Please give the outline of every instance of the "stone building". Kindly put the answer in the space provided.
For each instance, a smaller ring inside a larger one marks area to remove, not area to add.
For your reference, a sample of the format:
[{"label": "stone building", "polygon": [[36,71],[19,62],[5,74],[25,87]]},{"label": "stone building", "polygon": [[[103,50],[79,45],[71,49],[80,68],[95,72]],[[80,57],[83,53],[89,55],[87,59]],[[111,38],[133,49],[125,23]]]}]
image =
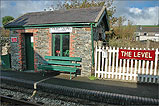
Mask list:
[{"label": "stone building", "polygon": [[88,76],[91,74],[91,70],[94,64],[94,50],[97,40],[105,40],[105,34],[104,32],[109,30],[109,26],[108,21],[106,7],[93,7],[91,8],[86,8],[76,9],[64,10],[48,11],[28,13],[23,15],[4,26],[5,28],[10,29],[11,33],[10,32],[11,46],[11,65],[12,69],[19,70],[32,70],[39,71],[36,65],[41,64],[45,61],[44,56],[61,56],[80,57],[82,58],[81,67],[81,76]]}]

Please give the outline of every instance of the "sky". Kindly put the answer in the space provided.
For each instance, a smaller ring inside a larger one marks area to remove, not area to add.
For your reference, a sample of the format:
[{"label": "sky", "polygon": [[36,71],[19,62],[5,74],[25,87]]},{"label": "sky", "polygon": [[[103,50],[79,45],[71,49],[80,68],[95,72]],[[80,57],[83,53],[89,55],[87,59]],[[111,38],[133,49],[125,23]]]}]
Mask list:
[{"label": "sky", "polygon": [[[117,17],[122,16],[123,16],[128,20],[129,20],[135,25],[155,25],[159,24],[159,0],[114,0],[113,5],[114,6],[116,7],[116,13],[113,15]],[[0,0],[0,13],[1,18],[0,22],[0,26],[2,26],[2,17],[7,16],[12,16],[15,18],[17,18],[22,15],[29,12],[35,12],[44,11],[45,8],[47,11],[52,4],[56,5],[59,3],[58,1],[64,2],[61,0]],[[127,24],[127,20],[126,22],[123,24]]]}]

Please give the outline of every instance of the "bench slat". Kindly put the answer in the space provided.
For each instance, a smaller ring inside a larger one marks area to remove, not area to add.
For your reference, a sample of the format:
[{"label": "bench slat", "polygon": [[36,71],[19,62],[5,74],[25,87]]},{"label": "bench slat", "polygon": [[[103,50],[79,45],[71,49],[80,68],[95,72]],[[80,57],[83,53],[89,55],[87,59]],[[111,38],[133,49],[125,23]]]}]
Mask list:
[{"label": "bench slat", "polygon": [[60,71],[73,72],[77,72],[75,71],[79,68],[73,67],[69,67],[59,66],[45,65],[39,65],[38,68],[39,69],[51,70]]},{"label": "bench slat", "polygon": [[50,64],[60,65],[73,66],[81,66],[81,65],[76,63],[72,63],[69,61],[48,61],[45,63]]},{"label": "bench slat", "polygon": [[79,57],[67,57],[55,56],[46,56],[43,58],[48,59],[61,60],[76,61],[81,61],[81,58]]},{"label": "bench slat", "polygon": [[[70,79],[72,79],[71,77],[71,73],[74,72],[75,72],[75,76],[76,74],[76,70],[79,69],[75,66],[81,66],[81,65],[77,63],[73,63],[76,62],[80,62],[82,59],[79,57],[68,57],[54,56],[45,56],[44,58],[48,60],[46,61],[45,61],[43,65],[38,65],[37,69],[38,68],[39,69],[48,70],[59,71],[70,72]],[[72,63],[73,60],[74,62]]]}]

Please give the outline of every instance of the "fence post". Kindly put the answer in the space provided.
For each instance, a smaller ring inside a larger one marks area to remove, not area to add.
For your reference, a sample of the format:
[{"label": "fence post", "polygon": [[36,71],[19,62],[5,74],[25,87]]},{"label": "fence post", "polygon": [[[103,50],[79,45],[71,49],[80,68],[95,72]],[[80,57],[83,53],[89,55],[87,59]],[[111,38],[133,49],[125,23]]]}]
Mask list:
[{"label": "fence post", "polygon": [[103,71],[104,73],[104,57],[103,59],[104,53],[104,45],[102,48],[102,68],[101,66],[102,70],[102,74],[101,72],[102,75],[101,75],[103,79],[103,73],[104,75]]},{"label": "fence post", "polygon": [[[125,69],[126,59],[123,59],[124,63],[123,61],[123,73],[122,71],[123,76],[122,78],[124,81],[125,77],[126,73],[125,75]],[[127,47],[123,48],[126,49],[126,48]]]},{"label": "fence post", "polygon": [[118,60],[119,52],[119,48],[118,46],[117,50],[116,63],[116,75],[115,79],[117,79],[118,73]]},{"label": "fence post", "polygon": [[[121,68],[122,64],[122,59],[120,59],[120,64],[119,75],[119,79],[121,79],[121,70],[122,66]],[[121,48],[122,50],[122,47]]]},{"label": "fence post", "polygon": [[99,52],[98,57],[99,55],[98,60],[98,77],[100,77],[101,67],[100,69],[101,65],[101,60],[100,62],[101,58],[101,47],[99,45],[99,50],[98,54]]},{"label": "fence post", "polygon": [[[129,74],[129,62],[130,60],[128,58],[127,63],[127,73],[126,80],[128,80]],[[130,50],[130,47],[127,49]]]},{"label": "fence post", "polygon": [[[156,55],[155,58],[155,67],[154,72],[154,76],[156,76],[157,72],[157,68],[158,56],[158,49],[157,47],[155,54]],[[155,78],[153,78],[153,83],[155,83]],[[159,80],[159,78],[156,79]]]},{"label": "fence post", "polygon": [[112,78],[114,78],[114,72],[115,60],[115,47],[113,47],[113,54],[112,67]]},{"label": "fence post", "polygon": [[[137,60],[135,60],[135,68],[134,75],[134,79],[136,82],[137,72]],[[138,50],[138,48],[135,49]]]},{"label": "fence post", "polygon": [[[145,74],[144,67],[145,69],[145,60],[143,60],[142,65],[142,74]],[[141,80],[142,83],[144,79],[144,78],[142,75]],[[145,47],[144,50],[146,50]]]},{"label": "fence post", "polygon": [[[150,76],[152,76],[153,71],[153,64],[154,64],[152,60],[151,62],[150,65],[151,63],[150,70]],[[150,81],[151,83],[152,77],[149,79],[149,83]],[[151,49],[154,50],[154,48]]]},{"label": "fence post", "polygon": [[105,62],[105,78],[107,78],[108,65],[108,49],[110,48],[106,47],[107,56]]},{"label": "fence post", "polygon": [[111,66],[111,54],[112,50],[111,52],[112,48],[110,47],[109,51],[108,49],[109,53],[109,69],[108,74],[108,78],[110,78],[110,74]]}]

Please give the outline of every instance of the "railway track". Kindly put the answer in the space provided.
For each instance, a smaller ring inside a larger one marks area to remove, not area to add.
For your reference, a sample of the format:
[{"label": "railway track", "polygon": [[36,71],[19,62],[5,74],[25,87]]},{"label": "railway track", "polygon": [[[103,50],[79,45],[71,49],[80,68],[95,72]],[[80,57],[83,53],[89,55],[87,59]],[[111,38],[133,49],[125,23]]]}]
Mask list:
[{"label": "railway track", "polygon": [[[106,103],[102,103],[90,101],[77,98],[70,97],[56,94],[52,94],[45,92],[38,91],[31,99],[31,95],[33,91],[32,90],[28,90],[24,88],[20,88],[15,86],[11,86],[5,85],[2,84],[0,87],[1,87],[1,91],[2,91],[0,95],[4,95],[10,98],[16,98],[16,99],[24,101],[29,102],[37,103],[38,105],[47,106],[90,106],[94,105],[101,106],[107,105]],[[9,105],[2,105],[3,106],[13,106],[15,105],[10,105],[12,103],[9,103]],[[21,106],[24,106],[24,104],[22,103],[23,105]],[[28,105],[31,106],[33,105]],[[6,103],[8,103],[7,101]],[[110,104],[109,106],[111,106]],[[5,101],[4,102],[5,104]]]},{"label": "railway track", "polygon": [[[42,106],[42,105],[35,103],[30,102],[25,99],[23,99],[23,98],[19,100],[20,99],[17,99],[7,96],[0,95],[0,99],[2,106],[3,106],[4,103],[5,105],[6,106],[17,106],[15,105],[22,106]],[[10,96],[11,96],[11,95],[10,94]]]}]

